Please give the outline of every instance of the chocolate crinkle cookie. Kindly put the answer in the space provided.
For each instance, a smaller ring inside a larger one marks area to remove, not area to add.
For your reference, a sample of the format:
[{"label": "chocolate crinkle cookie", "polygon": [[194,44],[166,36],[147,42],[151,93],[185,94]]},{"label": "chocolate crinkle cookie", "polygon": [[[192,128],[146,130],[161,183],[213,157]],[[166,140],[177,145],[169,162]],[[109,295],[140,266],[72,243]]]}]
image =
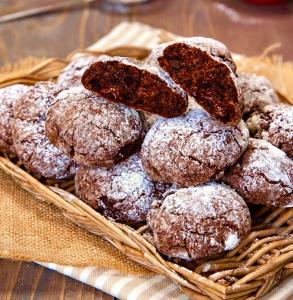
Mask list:
[{"label": "chocolate crinkle cookie", "polygon": [[264,140],[250,139],[249,144],[247,149],[237,164],[228,171],[223,180],[234,189],[248,202],[269,206],[282,207],[293,207],[293,161],[282,151]]},{"label": "chocolate crinkle cookie", "polygon": [[14,107],[19,98],[30,88],[27,85],[17,84],[14,85],[10,86],[0,89],[0,151],[6,152],[8,153],[15,154],[15,150],[13,144],[12,137],[11,126],[10,122],[13,116]]},{"label": "chocolate crinkle cookie", "polygon": [[150,210],[147,220],[151,233],[150,240],[159,252],[170,257],[191,260],[202,258],[221,253],[228,250],[234,249],[249,232],[251,227],[251,220],[249,210],[243,199],[234,191],[225,185],[216,183],[209,183],[199,186],[180,189],[171,193],[167,193],[160,206]]},{"label": "chocolate crinkle cookie", "polygon": [[277,95],[269,80],[265,77],[250,73],[239,73],[237,79],[238,85],[241,89],[242,95],[241,102],[242,100],[244,118],[246,119],[249,115],[251,113],[255,111],[259,111],[263,106],[270,104],[274,104],[279,102]]},{"label": "chocolate crinkle cookie", "polygon": [[146,171],[153,180],[158,181],[177,184],[184,187],[195,185],[206,182],[212,179],[219,179],[223,174],[225,169],[230,166],[234,165],[246,148],[248,143],[249,133],[245,124],[242,120],[237,126],[230,126],[224,125],[211,118],[206,112],[201,109],[196,109],[185,116],[171,119],[159,119],[146,135],[145,139],[142,146],[142,157],[143,165]]},{"label": "chocolate crinkle cookie", "polygon": [[84,166],[80,168],[76,175],[75,183],[78,196],[87,204],[108,218],[119,222],[132,224],[146,221],[146,215],[150,208],[152,203],[156,199],[160,199],[168,186],[157,182],[152,182],[143,170],[140,158],[138,154],[134,154],[126,160],[109,169],[99,168],[89,168]]},{"label": "chocolate crinkle cookie", "polygon": [[148,64],[158,66],[164,70],[173,80],[177,84],[189,95],[195,99],[207,112],[221,122],[229,124],[236,124],[240,121],[242,114],[239,102],[241,97],[240,89],[238,88],[236,76],[235,75],[236,67],[228,50],[225,45],[213,39],[201,37],[195,37],[161,45],[153,49],[147,61]]},{"label": "chocolate crinkle cookie", "polygon": [[250,132],[251,136],[259,139],[263,139],[268,141],[275,146],[286,152],[289,157],[293,159],[293,106],[289,105],[284,105],[280,104],[278,105],[267,105],[261,108],[261,110],[252,114],[250,118],[246,122]]},{"label": "chocolate crinkle cookie", "polygon": [[12,125],[12,136],[16,152],[19,158],[26,168],[33,173],[46,178],[61,179],[72,177],[76,171],[76,166],[74,162],[49,142],[45,134],[45,119],[48,107],[53,102],[55,97],[61,90],[54,84],[49,82],[39,82],[28,90],[19,100],[16,104],[14,110],[14,117],[11,123]]},{"label": "chocolate crinkle cookie", "polygon": [[110,101],[121,103],[136,109],[160,115],[164,117],[173,117],[181,115],[187,110],[188,104],[187,94],[173,82],[168,75],[159,68],[145,64],[137,60],[118,57],[101,56],[97,62],[90,66],[85,72],[82,78],[82,82],[85,88]]},{"label": "chocolate crinkle cookie", "polygon": [[57,84],[63,88],[63,89],[82,85],[81,80],[81,78],[85,70],[90,67],[91,64],[95,63],[98,59],[98,57],[94,56],[84,56],[80,57],[77,57],[70,62],[61,72],[57,80]]},{"label": "chocolate crinkle cookie", "polygon": [[56,97],[55,102],[48,110],[46,121],[46,133],[51,142],[57,147],[77,162],[89,166],[109,167],[129,156],[139,148],[143,138],[144,130],[141,118],[136,111],[120,104],[116,104],[109,102],[103,98],[97,96],[81,87],[74,87],[63,91]]}]

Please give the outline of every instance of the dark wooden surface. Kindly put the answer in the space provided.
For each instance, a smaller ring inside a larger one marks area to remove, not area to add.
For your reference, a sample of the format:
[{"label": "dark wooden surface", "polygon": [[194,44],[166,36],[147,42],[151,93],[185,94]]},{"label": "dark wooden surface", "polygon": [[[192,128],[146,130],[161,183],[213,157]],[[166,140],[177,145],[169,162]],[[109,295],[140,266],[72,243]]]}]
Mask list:
[{"label": "dark wooden surface", "polygon": [[113,300],[114,298],[94,288],[79,282],[69,277],[64,276],[56,272],[48,270],[42,267],[32,263],[17,262],[0,259],[0,299],[3,300],[55,300],[67,299],[100,300]]},{"label": "dark wooden surface", "polygon": [[[178,34],[187,36],[198,35],[209,36],[223,41],[232,51],[249,55],[256,55],[261,53],[263,49],[274,43],[282,43],[282,47],[277,51],[282,54],[286,60],[293,60],[293,4],[291,0],[287,5],[268,7],[262,7],[253,6],[239,0],[222,1],[202,0],[154,0],[145,5],[129,8],[120,9],[124,14],[109,12],[106,6],[100,4],[93,7],[70,11],[65,10],[60,12],[12,22],[0,25],[0,65],[28,56],[64,57],[74,49],[82,48],[92,43],[108,32],[111,28],[120,22],[127,20],[144,22],[151,25],[163,28]],[[0,299],[30,299],[54,299],[113,299],[112,297],[74,280],[31,263],[14,262],[6,260],[0,260]],[[0,0],[0,15],[12,11],[44,4],[58,2],[57,0]]]}]

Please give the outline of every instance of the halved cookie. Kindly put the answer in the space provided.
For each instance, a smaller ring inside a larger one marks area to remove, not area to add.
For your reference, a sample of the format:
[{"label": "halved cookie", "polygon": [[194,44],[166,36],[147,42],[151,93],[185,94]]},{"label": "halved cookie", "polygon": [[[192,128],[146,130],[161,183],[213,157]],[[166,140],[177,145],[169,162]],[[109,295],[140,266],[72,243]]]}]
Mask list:
[{"label": "halved cookie", "polygon": [[241,108],[239,102],[241,95],[234,72],[236,71],[236,67],[227,48],[221,43],[212,39],[200,37],[195,37],[176,42],[161,45],[156,48],[154,48],[147,61],[148,64],[161,67],[172,79],[177,84],[187,93],[191,96],[212,116],[222,123],[234,124],[238,123],[241,118]]},{"label": "halved cookie", "polygon": [[175,117],[181,115],[187,110],[188,102],[186,93],[177,86],[169,77],[165,72],[156,67],[146,65],[141,62],[120,57],[101,56],[97,62],[90,66],[85,72],[82,78],[82,82],[85,88],[110,101],[124,104],[130,107],[160,115],[166,117]]}]

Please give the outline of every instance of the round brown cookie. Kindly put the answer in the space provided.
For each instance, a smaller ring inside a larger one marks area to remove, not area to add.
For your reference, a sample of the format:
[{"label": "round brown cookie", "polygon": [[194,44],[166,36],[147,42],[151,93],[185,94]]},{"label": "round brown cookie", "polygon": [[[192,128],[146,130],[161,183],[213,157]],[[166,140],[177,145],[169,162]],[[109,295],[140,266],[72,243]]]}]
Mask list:
[{"label": "round brown cookie", "polygon": [[15,106],[14,117],[11,123],[12,125],[12,136],[16,153],[21,161],[28,170],[38,175],[46,178],[61,179],[71,177],[73,176],[76,170],[76,164],[49,142],[45,134],[45,119],[48,106],[53,102],[55,97],[61,91],[55,84],[48,82],[39,82],[28,90],[19,100]]},{"label": "round brown cookie", "polygon": [[289,157],[293,158],[293,106],[289,105],[284,105],[280,104],[278,105],[268,105],[261,108],[261,111],[253,113],[250,118],[246,122],[250,131],[251,136],[259,139],[263,139],[268,141],[275,146],[286,152]]},{"label": "round brown cookie", "polygon": [[241,95],[234,72],[236,71],[236,67],[226,46],[219,42],[209,38],[199,37],[195,37],[160,45],[152,51],[147,61],[150,65],[159,66],[187,93],[191,96],[211,115],[221,122],[231,124],[237,124],[240,120],[242,115],[241,108],[239,103]]},{"label": "round brown cookie", "polygon": [[91,65],[97,61],[98,57],[94,56],[81,56],[83,57],[78,57],[72,60],[61,72],[57,80],[57,84],[63,88],[63,89],[82,85],[81,80],[81,78],[85,70],[91,66],[89,65]]},{"label": "round brown cookie", "polygon": [[132,60],[120,57],[115,57],[101,56],[98,61],[86,70],[82,78],[82,82],[85,88],[110,101],[124,104],[130,107],[166,117],[173,117],[181,115],[186,111],[188,104],[187,96],[184,91],[179,88],[169,77],[166,73],[155,67],[146,65],[139,61],[132,59]]},{"label": "round brown cookie", "polygon": [[193,260],[221,253],[228,250],[234,249],[249,232],[251,227],[251,220],[249,211],[247,206],[241,197],[234,191],[225,185],[216,183],[209,183],[199,186],[180,189],[165,196],[161,205],[150,210],[147,219],[148,224],[151,231],[151,241],[158,250],[163,254],[175,258]]},{"label": "round brown cookie", "polygon": [[142,168],[141,161],[139,155],[135,154],[126,160],[115,166],[110,169],[81,167],[76,175],[75,182],[77,193],[82,200],[96,210],[108,218],[112,219],[119,222],[131,224],[142,222],[146,220],[146,215],[149,210],[152,203],[155,199],[160,199],[168,186],[163,184],[151,181]]},{"label": "round brown cookie", "polygon": [[6,152],[10,153],[15,154],[15,150],[13,145],[12,136],[10,121],[13,116],[14,106],[17,101],[29,88],[28,86],[20,84],[17,84],[0,89],[0,151]]},{"label": "round brown cookie", "polygon": [[228,171],[223,180],[233,188],[248,202],[269,206],[284,207],[293,207],[293,161],[287,157],[285,153],[268,142],[264,140],[250,139],[248,147],[237,164]]},{"label": "round brown cookie", "polygon": [[243,111],[245,117],[249,116],[250,113],[260,110],[264,105],[278,103],[278,98],[276,93],[269,80],[265,77],[250,73],[239,73],[237,79],[238,85],[241,89],[242,95],[241,101],[244,108]]},{"label": "round brown cookie", "polygon": [[185,116],[171,119],[160,119],[155,123],[147,134],[142,146],[142,157],[143,165],[146,171],[153,180],[169,183],[174,183],[183,186],[191,186],[206,182],[212,179],[216,179],[220,178],[227,167],[234,165],[247,146],[249,134],[245,124],[242,120],[237,126],[229,126],[221,124],[212,118],[204,111],[200,109],[196,109]]},{"label": "round brown cookie", "polygon": [[46,133],[51,142],[74,160],[79,163],[89,166],[109,167],[129,156],[139,148],[143,138],[144,130],[140,116],[136,111],[120,104],[115,104],[95,95],[81,87],[73,87],[60,93],[56,98],[54,103],[48,110],[46,121]]}]

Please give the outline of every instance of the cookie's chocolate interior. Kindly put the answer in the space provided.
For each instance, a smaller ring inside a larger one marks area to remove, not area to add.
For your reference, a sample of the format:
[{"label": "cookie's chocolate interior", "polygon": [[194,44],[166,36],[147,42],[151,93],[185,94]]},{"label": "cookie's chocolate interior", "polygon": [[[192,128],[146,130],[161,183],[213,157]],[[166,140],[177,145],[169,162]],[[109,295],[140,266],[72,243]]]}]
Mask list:
[{"label": "cookie's chocolate interior", "polygon": [[82,78],[82,82],[85,88],[92,91],[105,98],[111,101],[121,103],[134,108],[146,111],[166,117],[174,117],[183,114],[187,108],[187,99],[170,88],[167,83],[160,79],[158,76],[130,65],[124,64],[117,61],[108,61],[106,62],[98,62],[92,65],[84,74]]},{"label": "cookie's chocolate interior", "polygon": [[215,60],[205,52],[193,47],[187,45],[183,43],[176,43],[166,47],[162,56],[158,58],[159,64],[171,77],[179,85],[189,94],[194,97],[199,104],[215,118],[224,123],[236,123],[240,120],[241,116],[240,108],[238,102],[238,96],[237,89],[233,80],[230,75],[232,73],[226,65]]}]

